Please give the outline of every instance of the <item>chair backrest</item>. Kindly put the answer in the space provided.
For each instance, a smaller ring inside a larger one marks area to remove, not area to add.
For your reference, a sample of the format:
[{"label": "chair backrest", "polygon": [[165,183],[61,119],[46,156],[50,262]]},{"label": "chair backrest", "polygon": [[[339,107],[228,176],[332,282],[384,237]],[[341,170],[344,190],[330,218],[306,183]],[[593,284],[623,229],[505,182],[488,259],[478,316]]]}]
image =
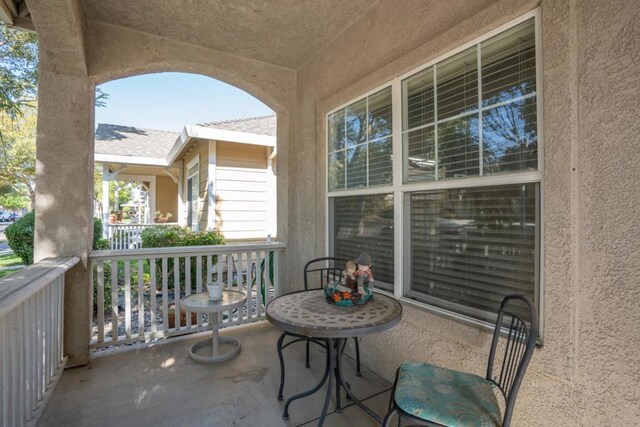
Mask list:
[{"label": "chair backrest", "polygon": [[342,272],[345,268],[347,260],[333,257],[323,257],[311,260],[304,266],[304,283],[305,289],[309,289],[309,286],[317,285],[318,288],[323,288],[326,283],[331,282],[338,282],[341,280]]},{"label": "chair backrest", "polygon": [[[535,347],[538,334],[538,315],[536,306],[530,299],[522,295],[509,295],[504,298],[499,310],[490,352],[486,378],[495,384],[502,393],[506,402],[503,426],[509,426],[515,403],[516,396]],[[524,315],[529,317],[528,322],[524,319]]]}]

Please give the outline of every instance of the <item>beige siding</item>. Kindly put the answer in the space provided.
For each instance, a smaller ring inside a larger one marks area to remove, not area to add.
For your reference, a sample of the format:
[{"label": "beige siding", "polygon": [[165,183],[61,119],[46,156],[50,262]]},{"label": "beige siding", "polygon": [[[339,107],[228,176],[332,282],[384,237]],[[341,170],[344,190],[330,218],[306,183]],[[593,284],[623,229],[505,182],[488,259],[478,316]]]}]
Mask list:
[{"label": "beige siding", "polygon": [[267,147],[259,146],[218,142],[216,156],[216,228],[221,231],[227,240],[248,240],[263,239],[267,236],[268,198],[270,193],[267,182]]},{"label": "beige siding", "polygon": [[173,180],[173,179],[167,176],[156,176],[156,209],[164,213],[168,212],[172,214],[170,221],[173,222],[177,221],[178,215],[178,186]]}]

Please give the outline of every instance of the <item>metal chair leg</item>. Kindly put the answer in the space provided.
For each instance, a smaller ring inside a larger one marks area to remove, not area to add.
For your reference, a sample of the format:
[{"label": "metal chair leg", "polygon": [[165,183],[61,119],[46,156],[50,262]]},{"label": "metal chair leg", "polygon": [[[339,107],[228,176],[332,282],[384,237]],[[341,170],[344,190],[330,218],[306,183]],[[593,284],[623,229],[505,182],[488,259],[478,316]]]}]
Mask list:
[{"label": "metal chair leg", "polygon": [[306,345],[306,361],[305,366],[306,368],[310,368],[310,341],[307,340]]},{"label": "metal chair leg", "polygon": [[356,375],[361,378],[361,368],[360,359],[359,342],[358,337],[354,337],[355,344],[356,360]]},{"label": "metal chair leg", "polygon": [[[391,418],[396,414],[398,414],[399,416],[397,409],[394,405],[388,413],[386,414],[382,424],[383,427],[390,427]],[[400,418],[398,418],[398,425],[400,425]]]},{"label": "metal chair leg", "polygon": [[286,336],[286,333],[283,333],[280,337],[277,342],[277,349],[279,358],[280,366],[280,382],[279,389],[277,397],[279,401],[283,401],[283,391],[285,376],[284,357],[283,359],[282,346],[283,342]]}]

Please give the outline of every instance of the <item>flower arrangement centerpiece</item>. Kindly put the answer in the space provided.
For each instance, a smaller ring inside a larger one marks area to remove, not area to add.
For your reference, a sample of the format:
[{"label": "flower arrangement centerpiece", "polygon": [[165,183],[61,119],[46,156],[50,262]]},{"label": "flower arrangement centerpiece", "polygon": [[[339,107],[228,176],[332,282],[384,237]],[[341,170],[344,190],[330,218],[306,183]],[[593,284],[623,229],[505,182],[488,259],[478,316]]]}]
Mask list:
[{"label": "flower arrangement centerpiece", "polygon": [[331,304],[344,307],[366,304],[373,296],[372,288],[373,276],[371,269],[372,265],[371,258],[368,254],[363,253],[354,261],[347,261],[341,279],[340,283],[327,283],[324,289],[325,297],[326,301]]}]

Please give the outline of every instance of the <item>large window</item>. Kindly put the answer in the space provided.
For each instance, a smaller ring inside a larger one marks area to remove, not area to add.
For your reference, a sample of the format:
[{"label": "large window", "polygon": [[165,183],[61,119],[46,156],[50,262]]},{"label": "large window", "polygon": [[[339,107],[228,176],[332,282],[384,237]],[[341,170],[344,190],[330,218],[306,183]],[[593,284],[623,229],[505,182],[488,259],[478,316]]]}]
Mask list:
[{"label": "large window", "polygon": [[[468,318],[490,322],[504,295],[521,292],[540,304],[541,203],[542,181],[538,115],[539,89],[536,52],[536,11],[511,25],[392,81],[388,87],[354,101],[328,114],[328,178],[330,250],[338,256],[352,257],[363,251],[370,251],[374,260],[379,257],[384,268],[374,267],[374,273],[380,272],[395,294]],[[400,272],[392,269],[394,256],[403,267]],[[394,227],[394,218],[402,220],[402,227]],[[393,241],[402,242],[401,247],[394,247]],[[367,196],[358,194],[365,188]]]}]

